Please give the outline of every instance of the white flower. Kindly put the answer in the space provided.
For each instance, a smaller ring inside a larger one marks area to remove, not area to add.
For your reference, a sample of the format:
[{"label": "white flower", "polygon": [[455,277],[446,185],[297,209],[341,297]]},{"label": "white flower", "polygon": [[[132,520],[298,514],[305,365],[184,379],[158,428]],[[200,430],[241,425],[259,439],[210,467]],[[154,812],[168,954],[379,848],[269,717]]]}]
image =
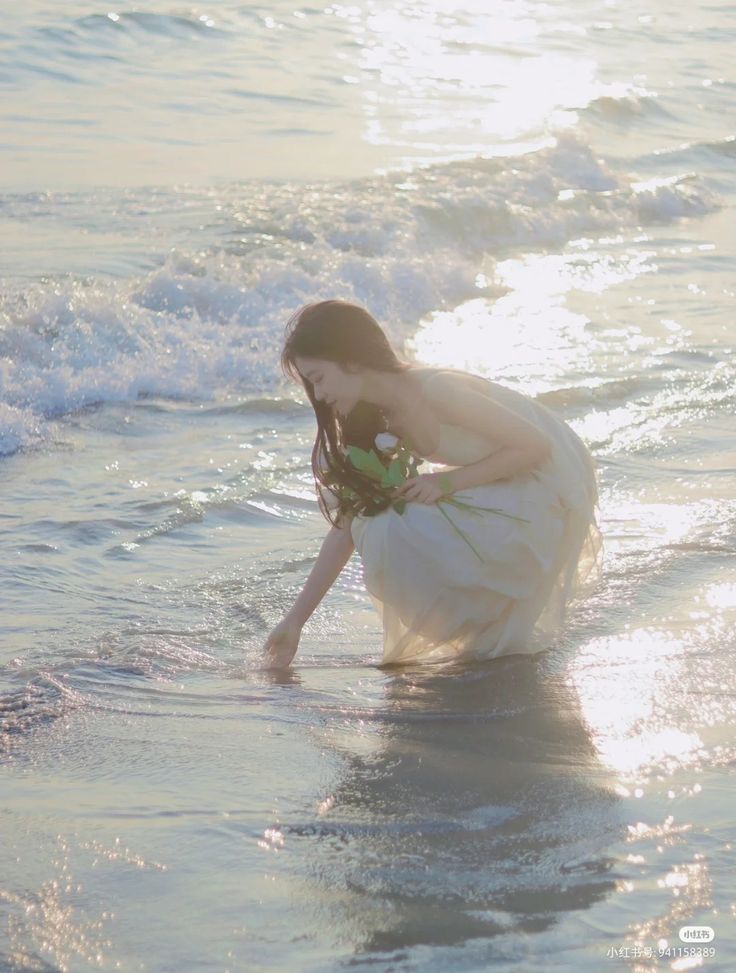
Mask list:
[{"label": "white flower", "polygon": [[380,451],[389,450],[395,447],[399,443],[399,438],[390,433],[384,432],[379,434],[374,438],[375,445]]}]

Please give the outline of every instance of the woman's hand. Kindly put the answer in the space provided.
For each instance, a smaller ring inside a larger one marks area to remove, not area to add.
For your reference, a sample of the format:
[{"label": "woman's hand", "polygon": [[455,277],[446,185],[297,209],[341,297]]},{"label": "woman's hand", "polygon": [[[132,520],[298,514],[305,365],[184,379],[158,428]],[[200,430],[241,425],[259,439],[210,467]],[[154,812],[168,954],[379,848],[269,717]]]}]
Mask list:
[{"label": "woman's hand", "polygon": [[396,496],[411,501],[429,504],[435,503],[444,496],[452,492],[451,482],[447,473],[429,473],[407,478],[401,486],[396,488]]},{"label": "woman's hand", "polygon": [[302,626],[286,617],[270,632],[263,647],[265,668],[273,668],[277,669],[289,666],[297,650],[301,633]]}]

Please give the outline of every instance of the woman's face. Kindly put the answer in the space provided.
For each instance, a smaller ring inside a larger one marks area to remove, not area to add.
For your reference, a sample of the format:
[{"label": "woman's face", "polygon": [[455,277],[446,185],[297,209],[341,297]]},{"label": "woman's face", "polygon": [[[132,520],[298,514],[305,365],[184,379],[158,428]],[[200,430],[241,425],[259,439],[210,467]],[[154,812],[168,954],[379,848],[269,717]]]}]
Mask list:
[{"label": "woman's face", "polygon": [[314,385],[314,398],[330,405],[338,413],[344,417],[351,411],[360,399],[362,388],[362,378],[360,374],[346,371],[338,363],[318,358],[295,356],[294,362],[300,374]]}]

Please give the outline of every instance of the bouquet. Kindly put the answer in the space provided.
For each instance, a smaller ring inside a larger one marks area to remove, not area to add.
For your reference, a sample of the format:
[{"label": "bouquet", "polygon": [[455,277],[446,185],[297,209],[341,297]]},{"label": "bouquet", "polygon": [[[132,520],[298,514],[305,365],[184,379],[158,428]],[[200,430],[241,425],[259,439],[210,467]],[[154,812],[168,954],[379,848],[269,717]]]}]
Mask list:
[{"label": "bouquet", "polygon": [[[408,439],[401,440],[389,433],[380,433],[375,439],[376,450],[367,451],[353,445],[348,446],[346,451],[348,459],[354,468],[370,480],[373,487],[372,496],[367,499],[356,492],[349,486],[341,483],[335,474],[328,478],[330,489],[339,497],[343,510],[362,516],[374,516],[391,506],[401,515],[408,501],[402,497],[394,497],[394,490],[408,478],[415,476],[420,461],[412,451]],[[489,512],[511,519],[528,523],[526,519],[509,514],[497,508],[480,507],[461,500],[451,494],[451,482],[448,474],[441,474],[438,479],[444,494],[437,502],[438,509],[481,561],[485,563],[482,557],[465,534],[450,517],[443,505],[451,505],[482,516],[482,511]]]}]

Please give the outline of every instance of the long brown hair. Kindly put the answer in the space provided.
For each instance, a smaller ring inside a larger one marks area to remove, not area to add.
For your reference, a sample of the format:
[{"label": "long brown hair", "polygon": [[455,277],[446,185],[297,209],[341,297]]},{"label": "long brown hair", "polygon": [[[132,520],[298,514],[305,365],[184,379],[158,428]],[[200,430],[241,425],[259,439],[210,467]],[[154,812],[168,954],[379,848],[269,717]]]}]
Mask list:
[{"label": "long brown hair", "polygon": [[388,505],[386,498],[377,491],[375,482],[354,468],[345,455],[347,445],[355,445],[367,450],[374,448],[375,436],[386,428],[386,419],[375,404],[360,401],[343,420],[331,406],[315,399],[313,383],[299,373],[294,360],[295,356],[315,358],[332,361],[349,370],[351,366],[358,365],[379,371],[397,373],[406,371],[410,366],[398,358],[379,324],[366,309],[342,300],[327,300],[303,306],[287,321],[285,342],[280,361],[283,373],[302,383],[316,415],[318,428],[312,455],[312,468],[316,483],[320,509],[331,524],[338,526],[325,499],[325,493],[333,495],[332,505],[338,510],[338,518],[345,514],[345,507],[328,484],[335,481],[349,487],[365,501],[366,507],[375,512]]}]

